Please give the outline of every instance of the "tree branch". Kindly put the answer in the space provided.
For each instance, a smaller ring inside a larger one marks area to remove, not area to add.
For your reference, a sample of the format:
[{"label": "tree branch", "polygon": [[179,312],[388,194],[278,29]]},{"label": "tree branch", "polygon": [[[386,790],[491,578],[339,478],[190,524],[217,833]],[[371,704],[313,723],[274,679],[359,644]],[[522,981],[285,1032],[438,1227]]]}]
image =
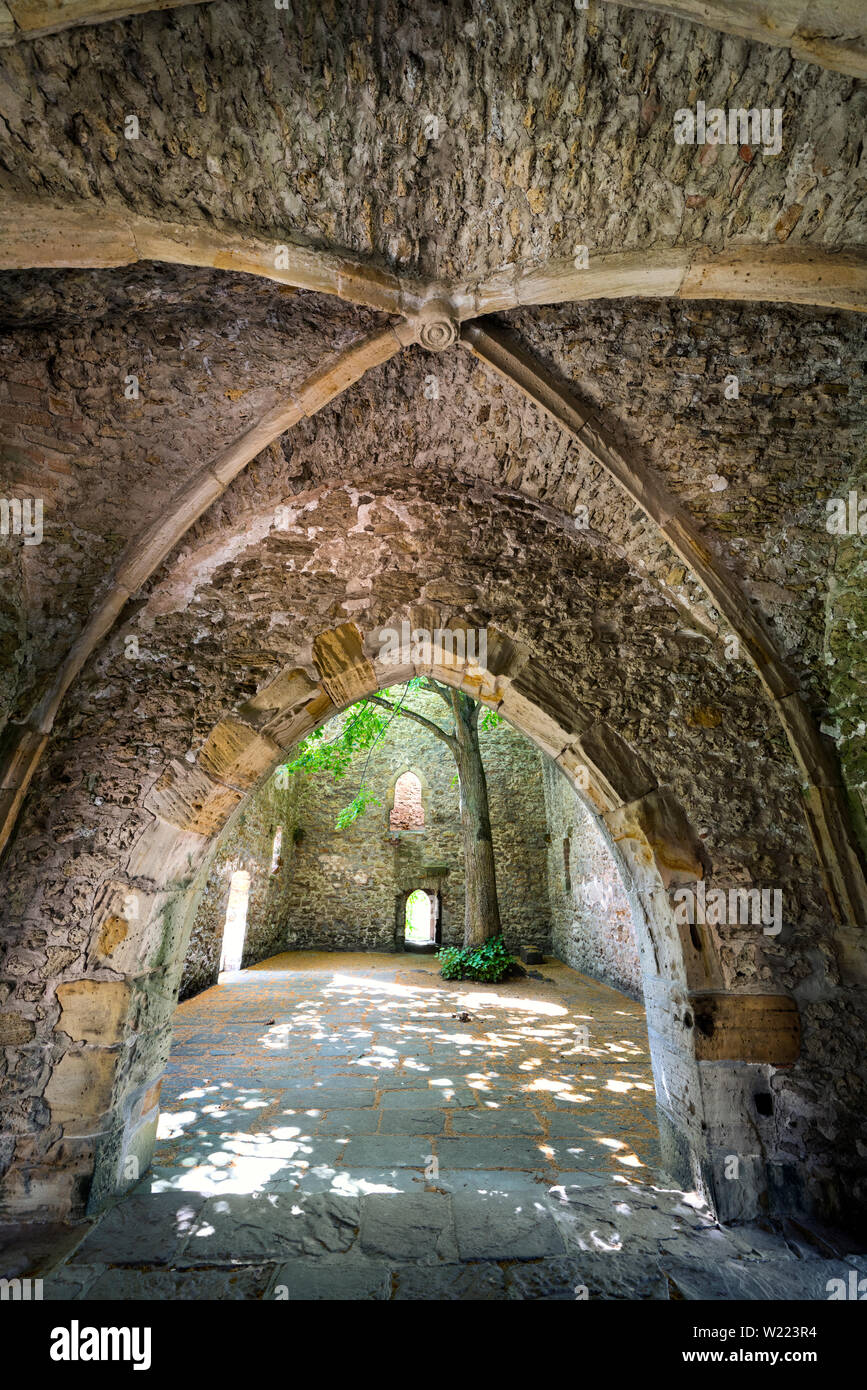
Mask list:
[{"label": "tree branch", "polygon": [[[454,755],[456,754],[457,744],[455,738],[444,730],[438,725],[417,712],[407,708],[400,708],[399,717],[408,717],[426,728],[448,746]],[[378,696],[367,696],[368,701],[394,712],[395,706]]]},{"label": "tree branch", "polygon": [[422,678],[427,686],[435,693],[451,708],[451,697],[450,692],[451,688],[440,683],[429,676]]}]

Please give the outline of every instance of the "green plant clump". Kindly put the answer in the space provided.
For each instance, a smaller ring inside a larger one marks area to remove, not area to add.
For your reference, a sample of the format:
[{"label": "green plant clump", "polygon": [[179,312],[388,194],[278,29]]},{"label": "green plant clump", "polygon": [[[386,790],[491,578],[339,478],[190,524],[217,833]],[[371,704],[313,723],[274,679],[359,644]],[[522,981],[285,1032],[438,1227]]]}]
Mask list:
[{"label": "green plant clump", "polygon": [[441,976],[445,979],[464,979],[496,983],[512,972],[518,962],[508,951],[501,936],[490,939],[479,946],[467,948],[447,947],[438,952],[438,959],[441,964]]}]

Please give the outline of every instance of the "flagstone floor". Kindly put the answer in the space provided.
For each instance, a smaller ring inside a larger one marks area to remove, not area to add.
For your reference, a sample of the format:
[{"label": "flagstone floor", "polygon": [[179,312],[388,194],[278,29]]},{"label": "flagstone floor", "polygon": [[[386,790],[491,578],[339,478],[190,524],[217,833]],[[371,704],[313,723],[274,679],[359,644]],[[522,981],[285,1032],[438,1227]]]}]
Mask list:
[{"label": "flagstone floor", "polygon": [[123,1200],[79,1231],[58,1261],[43,1268],[46,1298],[535,1299],[827,1298],[826,1283],[864,1262],[821,1247],[805,1235],[756,1226],[721,1230],[693,1195],[679,1192],[660,1174],[653,1086],[642,1007],[554,960],[537,969],[540,976],[493,987],[443,982],[433,958],[293,952],[230,976],[178,1008],[154,1166]]}]

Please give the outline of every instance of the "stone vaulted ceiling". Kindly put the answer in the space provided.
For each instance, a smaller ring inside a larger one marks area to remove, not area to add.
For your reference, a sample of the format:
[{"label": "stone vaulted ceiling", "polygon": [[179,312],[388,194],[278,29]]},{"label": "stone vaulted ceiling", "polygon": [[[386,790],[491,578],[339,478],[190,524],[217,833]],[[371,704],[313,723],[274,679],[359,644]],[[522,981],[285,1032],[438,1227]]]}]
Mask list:
[{"label": "stone vaulted ceiling", "polygon": [[[826,498],[846,495],[863,470],[867,302],[864,43],[853,11],[824,26],[805,5],[797,17],[741,5],[735,23],[716,5],[696,24],[689,5],[458,4],[274,5],[212,2],[121,16],[99,6],[0,6],[0,345],[5,496],[44,498],[45,543],[4,547],[0,616],[4,836],[9,836],[46,744],[82,749],[100,711],[137,727],[136,745],[193,757],[215,722],[327,629],[354,620],[366,630],[426,602],[456,621],[489,621],[568,678],[573,699],[609,719],[684,796],[721,856],[745,835],[804,835],[800,818],[768,813],[769,786],[819,788],[811,827],[836,915],[863,918],[863,617],[858,553],[824,528]],[[783,146],[675,144],[674,112],[696,104],[781,110]],[[719,791],[738,783],[742,798],[726,829]],[[123,659],[123,634],[140,637],[148,668]]]},{"label": "stone vaulted ceiling", "polygon": [[[830,534],[825,502],[865,494],[867,38],[860,5],[809,0],[642,0],[317,3],[0,0],[0,501],[42,501],[42,537],[0,536],[0,989],[4,1110],[0,1165],[9,1210],[53,1213],[116,1193],[121,1161],[165,1063],[196,881],[223,826],[296,739],[365,693],[411,674],[377,652],[378,629],[404,622],[489,628],[491,656],[484,671],[445,670],[526,732],[584,791],[629,870],[661,1104],[695,1172],[746,1152],[754,1188],[713,1181],[739,1214],[790,1203],[797,1187],[825,1210],[866,1197],[856,1129],[864,1109],[867,741],[864,534]],[[783,886],[786,930],[773,937],[742,923],[680,930],[669,895],[680,884]],[[676,117],[699,104],[780,119],[780,145],[745,127],[730,144],[677,143]],[[62,980],[113,1014],[79,1029],[56,990]],[[772,1113],[754,1104],[755,1087],[774,1091]]]}]

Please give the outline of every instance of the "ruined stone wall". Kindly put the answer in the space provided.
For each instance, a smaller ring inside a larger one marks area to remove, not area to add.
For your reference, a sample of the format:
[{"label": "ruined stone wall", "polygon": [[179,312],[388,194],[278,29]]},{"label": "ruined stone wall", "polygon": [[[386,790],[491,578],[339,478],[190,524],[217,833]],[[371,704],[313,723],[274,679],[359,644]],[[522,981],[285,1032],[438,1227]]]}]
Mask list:
[{"label": "ruined stone wall", "polygon": [[[291,886],[297,794],[295,785],[282,790],[271,777],[255,797],[246,802],[224,831],[214,856],[200,875],[201,889],[192,935],[184,963],[179,999],[187,998],[216,983],[232,873],[245,868],[251,875],[242,966],[250,965],[280,950]],[[277,826],[283,828],[278,867],[272,870],[272,853]]]},{"label": "ruined stone wall", "polygon": [[[418,887],[439,898],[444,943],[460,943],[463,929],[464,883],[457,786],[450,758],[433,737],[409,721],[394,726],[368,766],[368,781],[380,801],[344,831],[334,831],[336,815],[354,794],[367,753],[360,754],[346,778],[335,783],[328,775],[296,776],[286,792],[271,779],[228,826],[207,869],[202,872],[202,890],[181,984],[182,999],[216,983],[231,875],[239,867],[251,871],[251,883],[243,961],[246,966],[283,949],[393,950],[399,939],[407,895]],[[640,1000],[642,996],[640,967],[629,906],[616,864],[588,812],[558,770],[507,725],[482,736],[494,830],[500,906],[507,940],[514,946],[530,944]],[[389,824],[401,790],[395,784],[408,769],[422,776],[422,827],[395,832]],[[445,709],[435,696],[416,696],[413,707],[444,724]],[[277,873],[270,870],[276,825],[283,826],[282,863]],[[570,886],[565,885],[564,842],[569,842]]]},{"label": "ruined stone wall", "polygon": [[[210,865],[185,964],[182,998],[216,981],[231,871],[242,866],[253,871],[243,963],[251,964],[280,949],[393,950],[401,937],[406,897],[417,887],[440,897],[442,941],[458,945],[463,937],[464,875],[456,766],[444,746],[412,720],[396,721],[367,764],[366,782],[379,801],[342,832],[334,829],[336,817],[357,790],[368,754],[362,751],[339,782],[328,774],[296,775],[288,792],[277,792],[272,778],[228,828]],[[547,951],[550,935],[546,877],[545,809],[540,756],[523,737],[505,724],[480,734],[493,826],[500,908],[506,941],[514,947],[528,944]],[[394,832],[389,825],[397,779],[410,770],[421,780],[424,828]],[[412,695],[412,706],[447,729],[451,719],[439,696],[418,694]],[[275,824],[283,824],[284,866],[276,876],[269,872]]]},{"label": "ruined stone wall", "polygon": [[552,762],[545,760],[543,780],[549,838],[548,853],[548,889],[552,926],[552,948],[555,955],[567,964],[640,1000],[642,996],[641,969],[630,909],[618,867],[598,828],[570,785]]}]

